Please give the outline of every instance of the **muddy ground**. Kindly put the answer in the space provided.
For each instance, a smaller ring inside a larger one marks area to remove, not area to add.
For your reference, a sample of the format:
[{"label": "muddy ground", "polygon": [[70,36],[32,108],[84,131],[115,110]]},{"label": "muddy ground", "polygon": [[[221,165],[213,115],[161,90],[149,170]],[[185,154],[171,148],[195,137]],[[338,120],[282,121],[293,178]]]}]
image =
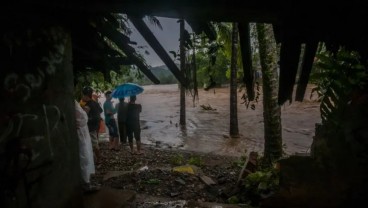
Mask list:
[{"label": "muddy ground", "polygon": [[[144,145],[144,155],[132,155],[127,146],[123,147],[120,151],[109,150],[105,141],[101,143],[102,160],[96,166],[96,173],[92,178],[93,184],[98,184],[104,187],[135,191],[138,195],[136,203],[141,206],[145,203],[159,200],[164,201],[175,201],[182,200],[198,202],[208,202],[227,203],[228,196],[234,188],[244,160],[244,157],[226,156],[213,154],[193,152],[185,150],[176,149],[164,149],[148,145]],[[174,168],[182,166],[191,167],[193,172],[185,172],[175,171]]]}]

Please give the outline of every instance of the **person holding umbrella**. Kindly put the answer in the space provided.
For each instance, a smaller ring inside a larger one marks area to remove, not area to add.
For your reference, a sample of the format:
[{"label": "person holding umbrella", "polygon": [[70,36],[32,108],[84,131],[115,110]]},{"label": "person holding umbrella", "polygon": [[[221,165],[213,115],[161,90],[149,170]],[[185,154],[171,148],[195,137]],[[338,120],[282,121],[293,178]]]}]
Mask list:
[{"label": "person holding umbrella", "polygon": [[124,96],[123,98],[119,98],[119,103],[116,105],[118,122],[118,126],[120,138],[120,141],[122,145],[126,145],[127,143],[126,125],[127,115],[127,109],[128,103],[126,102]]},{"label": "person holding umbrella", "polygon": [[[132,154],[142,154],[141,150],[140,125],[140,114],[142,110],[142,106],[135,103],[136,99],[136,95],[137,95],[143,92],[143,87],[133,83],[125,83],[118,86],[114,89],[112,93],[112,97],[117,98],[122,102],[122,105],[124,105],[124,97],[130,97],[130,100],[125,110],[118,108],[123,111],[121,112],[122,117],[121,121],[126,120],[125,124],[126,130],[126,136],[127,134],[129,144]],[[133,146],[133,137],[135,138],[137,147],[137,152],[134,151]],[[121,136],[123,140],[127,137],[121,134]],[[120,127],[120,124],[119,128],[123,130],[124,126]],[[118,115],[119,118],[119,112]]]},{"label": "person holding umbrella", "polygon": [[[127,129],[127,135],[129,143],[129,144],[132,154],[138,154],[138,155],[142,154],[141,149],[141,139],[140,135],[141,131],[140,126],[140,114],[142,110],[142,108],[141,104],[139,104],[135,103],[136,99],[135,95],[131,96],[130,95],[130,100],[128,104],[127,113],[127,120],[126,125]],[[133,144],[133,135],[136,141],[137,152],[134,151]]]}]

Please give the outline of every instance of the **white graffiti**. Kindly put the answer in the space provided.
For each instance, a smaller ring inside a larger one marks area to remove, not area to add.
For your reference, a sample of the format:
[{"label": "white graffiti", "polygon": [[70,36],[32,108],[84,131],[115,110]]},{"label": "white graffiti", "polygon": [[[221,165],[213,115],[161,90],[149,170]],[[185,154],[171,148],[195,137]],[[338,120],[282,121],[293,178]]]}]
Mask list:
[{"label": "white graffiti", "polygon": [[[42,140],[46,140],[48,147],[49,155],[52,159],[54,157],[54,153],[52,145],[52,133],[58,128],[62,113],[58,107],[54,105],[48,105],[50,106],[42,105],[44,116],[40,116],[33,114],[18,114],[13,117],[8,123],[7,127],[0,136],[0,144],[7,141],[9,139],[16,137],[18,138],[21,137],[21,132],[24,127],[26,120],[30,120],[34,123],[37,122],[41,122],[45,126],[44,130],[43,135],[37,135],[26,137],[22,137],[21,140],[29,142],[32,141],[37,143]],[[57,114],[53,117],[55,121],[50,124],[49,115],[52,111]],[[34,160],[40,156],[40,153],[36,152],[32,148],[33,155],[32,160]]]},{"label": "white graffiti", "polygon": [[[58,107],[53,105],[51,106],[47,106],[43,105],[43,108],[45,116],[46,132],[46,138],[48,142],[50,154],[53,158],[54,154],[51,142],[51,132],[53,132],[57,127],[60,120],[61,113]],[[50,128],[50,123],[48,119],[48,115],[47,114],[48,110],[47,110],[48,108],[51,109],[55,110],[56,114],[57,114],[56,118],[57,118],[51,129]]]},{"label": "white graffiti", "polygon": [[[29,118],[33,120],[37,120],[38,118],[38,116],[33,114],[17,114],[14,119],[11,119],[8,124],[8,126],[0,137],[0,143],[4,141],[13,133],[14,133],[15,137],[18,137],[23,126],[23,119],[25,118]],[[19,121],[18,125],[19,126],[15,127],[15,119],[16,117]],[[15,129],[15,133],[14,131]]]},{"label": "white graffiti", "polygon": [[[46,67],[42,70],[39,66],[36,70],[35,68],[35,73],[28,73],[20,75],[13,72],[7,75],[4,80],[4,89],[11,93],[16,95],[24,102],[28,100],[31,96],[32,90],[37,89],[41,87],[45,80],[45,74],[50,75],[54,75],[57,70],[57,66],[62,63],[64,57],[65,51],[65,46],[67,38],[64,33],[60,33],[65,35],[59,35],[53,39],[59,38],[52,43],[54,48],[50,50],[46,56],[42,57],[40,61],[46,63]],[[51,36],[56,31],[51,30]]]},{"label": "white graffiti", "polygon": [[37,120],[38,118],[38,116],[33,114],[18,114],[19,122],[18,128],[15,135],[17,137],[19,137],[20,132],[23,126],[24,118],[30,118],[32,120]]},{"label": "white graffiti", "polygon": [[41,76],[40,75],[36,76],[35,76],[32,74],[26,74],[25,77],[26,80],[29,84],[31,88],[37,88],[41,87],[42,83],[42,79],[43,80]]}]

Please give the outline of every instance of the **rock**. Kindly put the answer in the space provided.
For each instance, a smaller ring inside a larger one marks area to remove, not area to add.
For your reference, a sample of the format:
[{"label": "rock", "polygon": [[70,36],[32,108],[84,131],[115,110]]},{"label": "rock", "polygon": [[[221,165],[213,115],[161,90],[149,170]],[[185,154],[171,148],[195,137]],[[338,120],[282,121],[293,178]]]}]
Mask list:
[{"label": "rock", "polygon": [[179,179],[174,180],[180,184],[185,185],[186,183],[183,179],[179,178]]},{"label": "rock", "polygon": [[136,171],[140,172],[138,171],[144,171],[148,170],[148,166],[144,166],[140,168]]},{"label": "rock", "polygon": [[177,192],[174,192],[170,193],[171,198],[172,197],[175,197],[179,195],[179,193]]},{"label": "rock", "polygon": [[205,184],[209,186],[212,185],[216,184],[216,182],[214,181],[209,177],[205,175],[201,175],[200,178]]}]

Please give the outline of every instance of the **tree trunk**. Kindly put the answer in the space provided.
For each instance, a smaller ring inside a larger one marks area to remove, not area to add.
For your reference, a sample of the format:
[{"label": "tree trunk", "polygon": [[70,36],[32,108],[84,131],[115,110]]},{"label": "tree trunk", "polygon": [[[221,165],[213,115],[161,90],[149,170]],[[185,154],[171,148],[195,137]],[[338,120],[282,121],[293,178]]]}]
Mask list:
[{"label": "tree trunk", "polygon": [[278,104],[278,78],[277,67],[278,69],[277,60],[277,52],[275,40],[273,34],[272,25],[268,24],[257,24],[257,28],[259,45],[259,50],[261,66],[262,70],[263,94],[264,122],[265,139],[264,152],[264,163],[271,166],[272,162],[278,159],[282,156],[282,139],[281,116],[281,112],[280,107]]},{"label": "tree trunk", "polygon": [[[185,57],[184,37],[185,23],[183,19],[180,22],[180,66],[183,76],[185,76],[185,68],[186,66],[185,62],[186,56]],[[180,119],[179,124],[183,126],[187,125],[186,124],[186,117],[185,92],[185,88],[183,85],[179,84],[180,88]]]},{"label": "tree trunk", "polygon": [[195,107],[195,104],[196,98],[198,102],[198,89],[197,76],[197,72],[196,57],[195,40],[196,37],[194,33],[193,35],[193,45],[192,62],[192,70],[193,76],[192,74],[193,82],[193,89],[194,93],[193,100],[193,104]]},{"label": "tree trunk", "polygon": [[238,28],[237,23],[233,23],[232,40],[232,45],[231,66],[230,87],[230,137],[235,138],[239,137],[238,123],[237,110],[237,66],[238,46]]}]

